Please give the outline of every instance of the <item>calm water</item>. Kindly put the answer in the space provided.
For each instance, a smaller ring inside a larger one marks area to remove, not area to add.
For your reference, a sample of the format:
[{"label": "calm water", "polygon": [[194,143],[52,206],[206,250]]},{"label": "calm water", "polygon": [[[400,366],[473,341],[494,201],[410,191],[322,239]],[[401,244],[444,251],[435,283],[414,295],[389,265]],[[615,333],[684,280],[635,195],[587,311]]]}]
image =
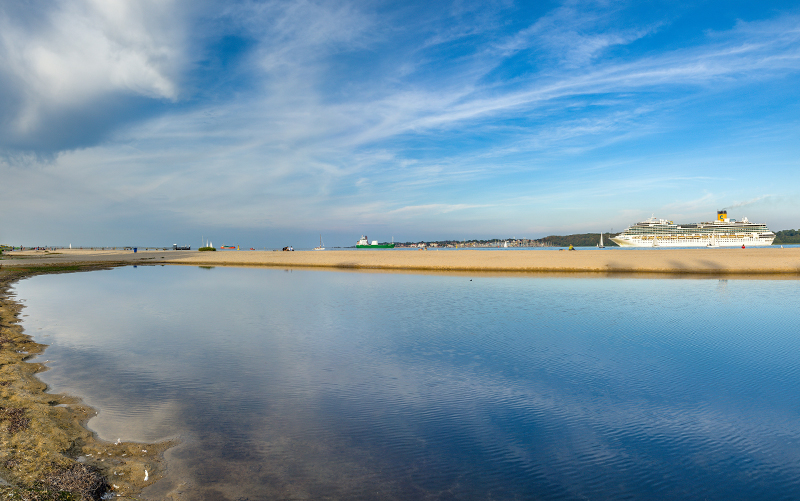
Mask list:
[{"label": "calm water", "polygon": [[800,281],[444,276],[232,268],[130,267],[107,271],[31,278],[17,285],[18,297],[27,301],[25,329],[50,346],[42,357],[52,369],[41,376],[55,390],[79,395],[100,411],[90,424],[103,438],[150,441],[179,435],[183,444],[169,453],[170,476],[147,494],[154,499],[177,487],[193,500],[317,499],[798,499],[800,482]]}]

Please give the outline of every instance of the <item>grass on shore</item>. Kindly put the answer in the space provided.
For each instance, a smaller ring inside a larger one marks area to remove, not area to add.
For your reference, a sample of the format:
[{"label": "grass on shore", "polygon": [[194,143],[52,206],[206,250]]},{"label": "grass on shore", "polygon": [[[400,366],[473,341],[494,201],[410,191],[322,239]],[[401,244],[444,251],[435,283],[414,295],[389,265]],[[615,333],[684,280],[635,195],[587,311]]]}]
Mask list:
[{"label": "grass on shore", "polygon": [[46,489],[24,489],[7,486],[0,488],[0,494],[3,500],[14,501],[81,501],[81,497],[77,494],[66,491],[57,491]]},{"label": "grass on shore", "polygon": [[86,266],[72,265],[44,265],[42,266],[24,266],[14,267],[15,271],[25,274],[52,274],[72,272],[80,271],[86,269]]}]

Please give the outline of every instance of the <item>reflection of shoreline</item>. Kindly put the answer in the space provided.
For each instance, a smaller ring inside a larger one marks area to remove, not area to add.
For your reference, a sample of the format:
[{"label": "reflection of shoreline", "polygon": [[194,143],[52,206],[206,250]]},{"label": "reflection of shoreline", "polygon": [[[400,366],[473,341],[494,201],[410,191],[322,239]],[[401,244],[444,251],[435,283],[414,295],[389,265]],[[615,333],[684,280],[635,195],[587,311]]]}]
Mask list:
[{"label": "reflection of shoreline", "polygon": [[23,306],[12,297],[11,288],[17,281],[44,273],[62,273],[82,270],[104,269],[108,266],[30,266],[27,262],[24,267],[16,270],[5,265],[0,271],[0,404],[3,440],[0,444],[1,469],[0,477],[11,485],[0,487],[0,494],[8,499],[34,487],[47,490],[51,496],[40,499],[61,499],[57,492],[71,492],[87,498],[99,496],[109,491],[121,495],[137,495],[143,487],[150,485],[163,476],[162,455],[174,442],[150,444],[128,442],[110,443],[101,440],[84,426],[97,412],[72,396],[46,393],[47,387],[36,377],[37,373],[47,369],[43,363],[33,363],[26,361],[46,350],[46,345],[33,342],[30,335],[25,334],[18,318]]},{"label": "reflection of shoreline", "polygon": [[348,270],[388,270],[415,272],[492,272],[515,273],[526,272],[614,274],[631,273],[697,275],[757,275],[766,278],[770,276],[800,276],[800,248],[771,248],[663,249],[640,251],[625,249],[584,249],[573,251],[507,250],[496,252],[469,249],[441,251],[375,250],[299,251],[290,253],[269,251],[232,251],[213,253],[193,251],[145,251],[134,253],[127,251],[87,251],[65,250],[47,254],[40,252],[14,252],[5,255],[1,263],[3,267],[55,266],[92,264],[114,266],[136,264],[175,264],[205,266],[246,266],[328,268]]}]

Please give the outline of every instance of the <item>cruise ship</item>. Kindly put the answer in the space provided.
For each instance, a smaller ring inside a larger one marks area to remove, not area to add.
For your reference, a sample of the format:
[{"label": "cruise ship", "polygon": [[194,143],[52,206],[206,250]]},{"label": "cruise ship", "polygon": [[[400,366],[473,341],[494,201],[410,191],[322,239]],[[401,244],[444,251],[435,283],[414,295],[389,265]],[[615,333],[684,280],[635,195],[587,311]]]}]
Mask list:
[{"label": "cruise ship", "polygon": [[716,221],[687,224],[675,224],[671,221],[653,217],[628,227],[625,231],[610,239],[622,247],[729,247],[752,246],[767,246],[771,245],[776,235],[767,228],[765,224],[752,223],[745,217],[740,221],[729,219],[726,210],[717,211],[717,217]]}]

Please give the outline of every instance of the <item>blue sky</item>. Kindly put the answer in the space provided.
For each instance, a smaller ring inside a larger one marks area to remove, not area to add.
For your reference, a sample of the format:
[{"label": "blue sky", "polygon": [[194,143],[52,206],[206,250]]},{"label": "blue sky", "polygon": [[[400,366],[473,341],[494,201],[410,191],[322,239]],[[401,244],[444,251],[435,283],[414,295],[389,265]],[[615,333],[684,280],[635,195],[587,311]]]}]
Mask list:
[{"label": "blue sky", "polygon": [[526,237],[619,230],[652,214],[684,223],[712,219],[718,209],[727,208],[731,217],[767,223],[773,230],[800,228],[800,7],[796,2],[557,2],[469,1],[435,2],[80,0],[10,0],[0,5],[0,242],[17,245],[197,245],[204,236],[216,243],[258,247],[313,247],[320,233],[328,246],[351,246],[362,233],[383,241]]}]

